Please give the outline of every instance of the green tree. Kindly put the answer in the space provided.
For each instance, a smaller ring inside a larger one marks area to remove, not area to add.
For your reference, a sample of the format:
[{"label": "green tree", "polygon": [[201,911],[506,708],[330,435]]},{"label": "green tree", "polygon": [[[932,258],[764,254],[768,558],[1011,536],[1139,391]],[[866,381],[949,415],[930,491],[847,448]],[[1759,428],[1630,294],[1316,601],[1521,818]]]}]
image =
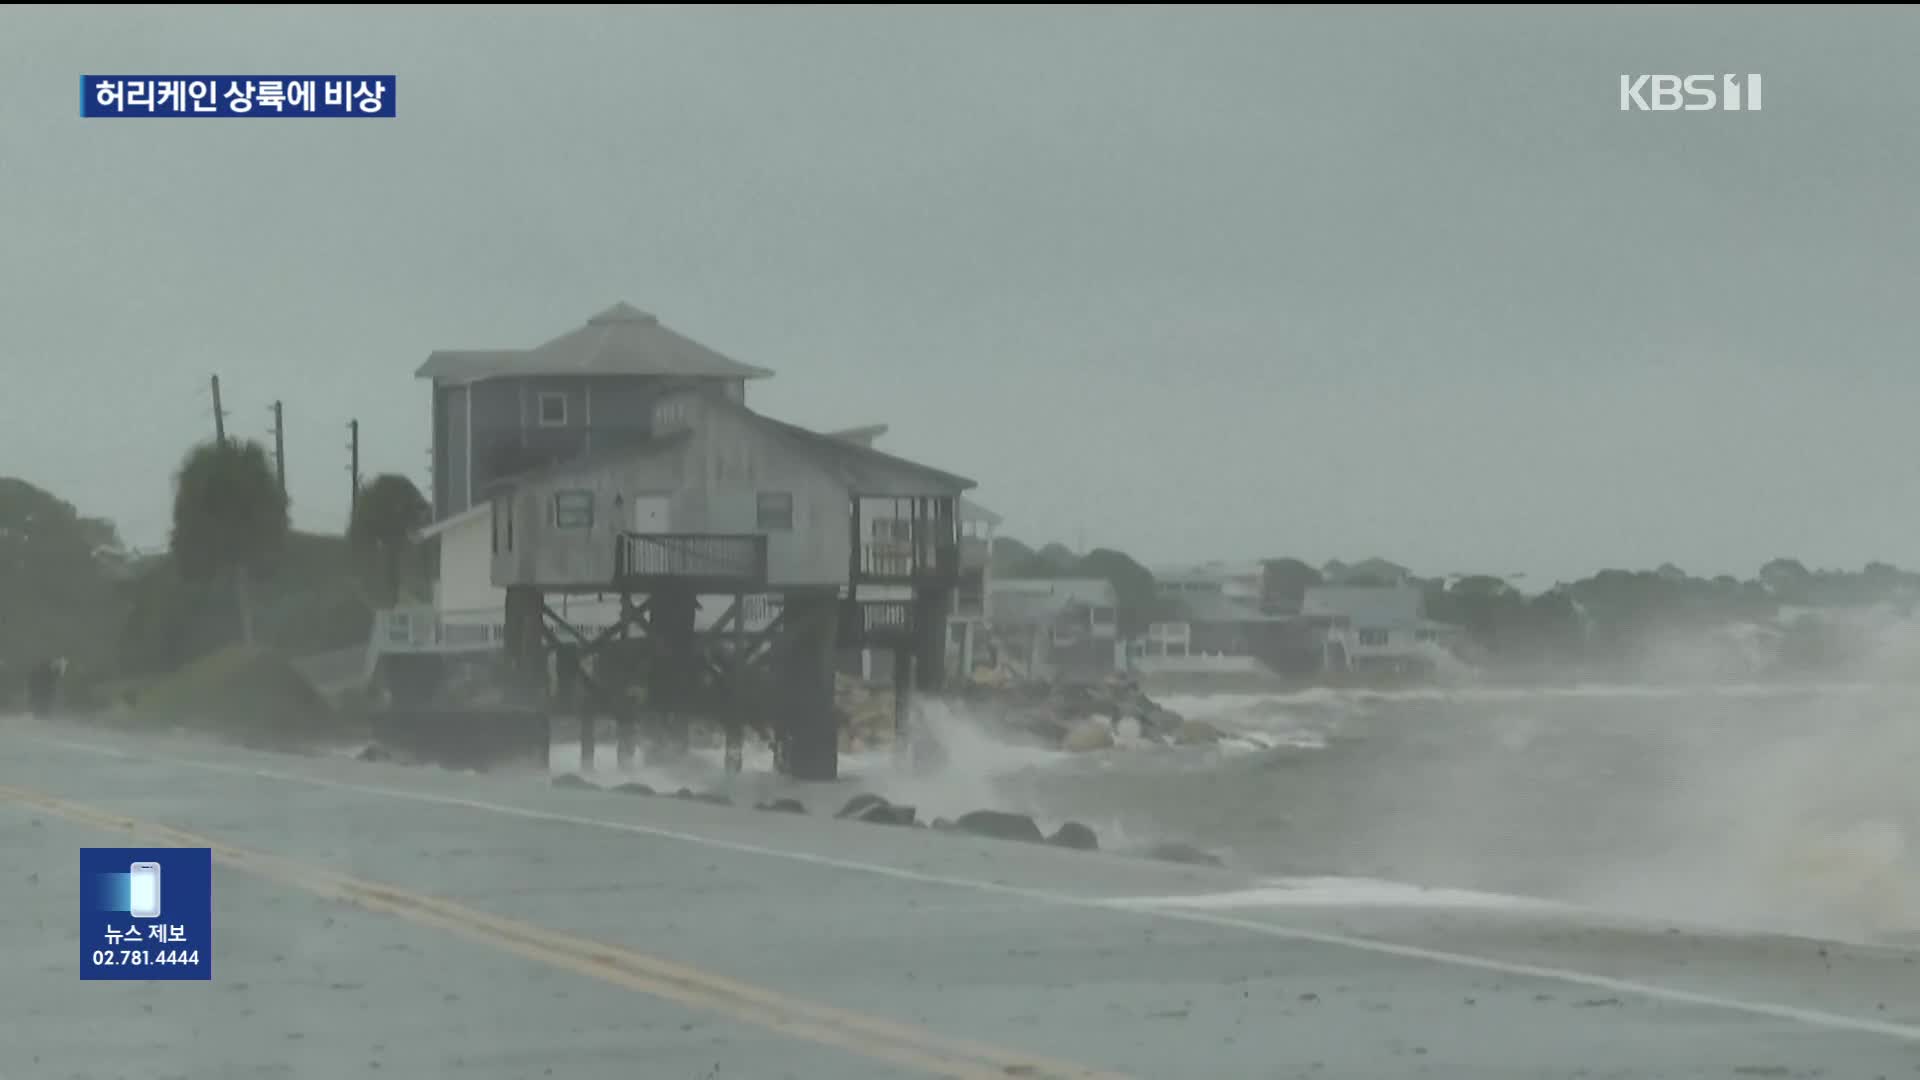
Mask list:
[{"label": "green tree", "polygon": [[253,614],[248,583],[282,547],[289,531],[288,501],[280,489],[267,451],[259,442],[226,440],[200,444],[187,453],[177,473],[169,551],[182,578],[194,582],[225,579],[231,582],[242,641],[253,643]]},{"label": "green tree", "polygon": [[72,505],[23,480],[0,476],[0,682],[14,685],[31,664],[53,656],[66,656],[76,665],[96,669],[110,658],[123,604],[117,585],[130,561],[111,522],[82,515]]},{"label": "green tree", "polygon": [[1128,555],[1113,549],[1097,548],[1082,558],[1074,576],[1103,578],[1112,583],[1118,598],[1117,619],[1121,635],[1130,637],[1143,633],[1158,611],[1158,588],[1153,574]]},{"label": "green tree", "polygon": [[1263,561],[1261,582],[1262,608],[1270,614],[1292,614],[1301,611],[1305,590],[1323,584],[1324,578],[1320,571],[1299,559],[1283,557]]},{"label": "green tree", "polygon": [[348,531],[348,539],[356,554],[379,569],[380,586],[376,603],[388,606],[398,604],[403,594],[403,568],[414,548],[413,534],[431,521],[431,507],[412,481],[403,475],[387,473],[377,476],[363,486],[355,503]]}]

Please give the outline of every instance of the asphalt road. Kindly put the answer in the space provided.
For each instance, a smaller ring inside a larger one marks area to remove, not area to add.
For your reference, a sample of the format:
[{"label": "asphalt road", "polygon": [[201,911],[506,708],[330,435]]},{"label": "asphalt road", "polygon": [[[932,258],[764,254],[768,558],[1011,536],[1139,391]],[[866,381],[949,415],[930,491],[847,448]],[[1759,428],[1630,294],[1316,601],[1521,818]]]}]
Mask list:
[{"label": "asphalt road", "polygon": [[[1357,1077],[1920,1077],[1920,951],[1715,933],[1540,907],[1357,902],[1272,889],[1234,872],[827,819],[845,792],[822,788],[808,817],[550,786],[537,777],[486,777],[8,721],[0,723],[0,1079],[90,1077],[824,1078],[918,1076]],[[214,847],[214,980],[210,983],[83,983],[77,978],[77,847],[121,843]]]}]

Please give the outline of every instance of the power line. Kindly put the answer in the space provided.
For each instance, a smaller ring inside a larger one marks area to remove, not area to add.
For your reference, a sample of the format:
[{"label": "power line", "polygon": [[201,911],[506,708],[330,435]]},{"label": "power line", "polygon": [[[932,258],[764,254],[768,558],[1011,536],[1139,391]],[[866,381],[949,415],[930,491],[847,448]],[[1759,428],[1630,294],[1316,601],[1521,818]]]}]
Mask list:
[{"label": "power line", "polygon": [[220,382],[220,377],[215,373],[210,380],[215,427],[216,441],[219,445],[224,445],[226,440],[224,423],[225,415],[222,405]]},{"label": "power line", "polygon": [[274,455],[278,485],[283,499],[287,496],[283,406],[281,401],[276,400],[270,407],[273,417]]},{"label": "power line", "polygon": [[351,521],[352,512],[356,510],[361,488],[361,482],[359,458],[359,423],[357,419],[348,421],[350,462],[348,468],[351,478],[352,491],[349,520]]}]

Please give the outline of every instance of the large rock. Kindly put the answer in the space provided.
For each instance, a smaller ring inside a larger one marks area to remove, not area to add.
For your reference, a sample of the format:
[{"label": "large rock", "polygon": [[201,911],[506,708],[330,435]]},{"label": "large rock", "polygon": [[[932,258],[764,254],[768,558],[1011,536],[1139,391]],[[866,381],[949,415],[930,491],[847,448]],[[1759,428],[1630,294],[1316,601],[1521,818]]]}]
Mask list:
[{"label": "large rock", "polygon": [[916,808],[897,804],[881,803],[868,806],[857,815],[857,820],[877,824],[911,826],[916,823]]},{"label": "large rock", "polygon": [[1173,740],[1177,745],[1185,746],[1198,745],[1209,745],[1219,742],[1224,736],[1220,729],[1205,720],[1197,719],[1190,719],[1183,722],[1174,733]]},{"label": "large rock", "polygon": [[979,810],[961,816],[954,824],[956,829],[973,834],[1001,839],[1025,841],[1039,843],[1045,841],[1045,835],[1030,816],[991,810]]},{"label": "large rock", "polygon": [[869,793],[862,793],[849,800],[835,816],[842,819],[857,818],[871,807],[888,805],[888,801],[880,795]]},{"label": "large rock", "polygon": [[759,811],[803,814],[807,812],[805,807],[800,801],[790,798],[781,798],[758,803],[754,808]]},{"label": "large rock", "polygon": [[1060,827],[1053,836],[1047,838],[1047,842],[1054,845],[1080,850],[1098,850],[1097,836],[1091,828],[1078,822],[1067,822]]},{"label": "large rock", "polygon": [[1087,752],[1108,749],[1115,745],[1114,733],[1109,723],[1103,719],[1089,718],[1082,721],[1069,730],[1061,745],[1063,749],[1072,752]]}]

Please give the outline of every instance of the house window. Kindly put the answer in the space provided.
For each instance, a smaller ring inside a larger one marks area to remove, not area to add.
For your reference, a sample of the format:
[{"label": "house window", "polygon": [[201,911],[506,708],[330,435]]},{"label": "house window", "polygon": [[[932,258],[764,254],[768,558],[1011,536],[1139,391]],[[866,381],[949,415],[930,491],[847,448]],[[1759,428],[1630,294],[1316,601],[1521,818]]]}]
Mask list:
[{"label": "house window", "polygon": [[1378,647],[1386,646],[1389,641],[1389,631],[1385,629],[1363,629],[1358,632],[1358,641],[1360,645]]},{"label": "house window", "polygon": [[1415,635],[1416,641],[1424,643],[1436,641],[1439,635],[1434,631],[1427,629],[1417,630]]},{"label": "house window", "polygon": [[762,531],[791,531],[793,527],[793,498],[791,493],[760,493],[757,498],[756,513],[756,528]]},{"label": "house window", "polygon": [[567,395],[562,392],[542,392],[537,396],[538,416],[539,425],[543,427],[565,427],[568,422],[568,406]]},{"label": "house window", "polygon": [[583,490],[558,491],[553,497],[553,524],[559,529],[578,529],[591,528],[593,524],[594,501],[592,492]]}]

